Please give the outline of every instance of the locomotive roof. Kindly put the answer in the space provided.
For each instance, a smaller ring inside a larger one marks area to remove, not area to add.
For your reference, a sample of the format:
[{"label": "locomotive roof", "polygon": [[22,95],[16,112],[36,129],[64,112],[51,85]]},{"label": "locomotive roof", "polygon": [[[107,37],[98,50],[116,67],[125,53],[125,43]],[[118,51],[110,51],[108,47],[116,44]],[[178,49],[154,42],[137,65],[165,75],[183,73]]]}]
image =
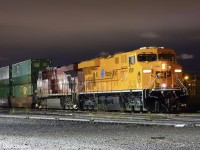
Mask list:
[{"label": "locomotive roof", "polygon": [[135,50],[133,50],[126,52],[118,53],[117,53],[112,56],[117,55],[125,54],[126,53],[126,54],[129,53],[134,52],[138,54],[138,53],[142,53],[149,52],[149,53],[154,52],[162,53],[162,52],[166,53],[164,52],[169,52],[175,54],[175,51],[171,49],[162,47],[143,47]]},{"label": "locomotive roof", "polygon": [[175,54],[175,51],[172,49],[161,47],[141,47],[141,48],[133,50],[132,50],[125,52],[118,52],[112,55],[108,55],[99,57],[93,58],[86,60],[85,60],[81,62],[88,61],[101,58],[106,58],[104,59],[108,58],[113,57],[117,55],[120,55],[129,53],[134,52],[136,53],[149,52],[149,53],[153,51],[156,52],[160,53],[165,52],[169,52]]}]

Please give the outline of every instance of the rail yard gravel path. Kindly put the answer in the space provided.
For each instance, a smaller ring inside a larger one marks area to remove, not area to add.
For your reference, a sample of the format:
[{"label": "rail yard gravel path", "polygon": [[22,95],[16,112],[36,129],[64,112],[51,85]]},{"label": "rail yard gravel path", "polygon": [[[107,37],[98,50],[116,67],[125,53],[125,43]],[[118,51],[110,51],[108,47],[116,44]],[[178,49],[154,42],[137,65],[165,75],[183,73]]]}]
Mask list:
[{"label": "rail yard gravel path", "polygon": [[39,150],[43,149],[50,150],[60,150],[64,149],[75,150],[77,149],[82,150],[127,150],[131,149],[140,150],[149,150],[156,149],[165,150],[170,149],[185,150],[192,149],[190,150],[200,149],[200,127],[185,127],[161,126],[149,126],[143,125],[125,124],[105,123],[83,122],[70,121],[52,120],[47,120],[24,118],[5,118],[1,117],[0,120],[0,149],[11,150],[23,150],[27,149],[34,150]]},{"label": "rail yard gravel path", "polygon": [[188,126],[192,127],[193,126],[200,127],[200,112],[194,113],[170,114],[140,113],[133,113],[111,112],[93,112],[77,111],[55,110],[46,110],[24,109],[19,109],[13,108],[15,109],[0,109],[0,118],[22,118],[26,119],[27,118],[32,119],[53,120],[74,121],[83,122],[104,123],[128,124],[141,125],[153,125],[170,126],[179,127]]}]

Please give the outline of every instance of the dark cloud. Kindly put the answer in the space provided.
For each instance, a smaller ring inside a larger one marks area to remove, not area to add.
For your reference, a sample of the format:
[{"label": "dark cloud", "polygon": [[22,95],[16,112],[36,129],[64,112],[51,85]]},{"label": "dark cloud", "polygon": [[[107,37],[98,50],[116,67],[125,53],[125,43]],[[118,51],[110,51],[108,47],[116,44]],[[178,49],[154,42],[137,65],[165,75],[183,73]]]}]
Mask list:
[{"label": "dark cloud", "polygon": [[9,59],[7,58],[0,57],[0,61],[9,61]]},{"label": "dark cloud", "polygon": [[178,59],[188,60],[186,59],[193,59],[194,57],[194,55],[193,54],[189,54],[183,53],[185,54],[180,54],[182,55],[178,56],[177,55]]},{"label": "dark cloud", "polygon": [[145,32],[147,33],[143,33],[139,36],[141,37],[151,39],[159,38],[159,35],[154,32]]}]

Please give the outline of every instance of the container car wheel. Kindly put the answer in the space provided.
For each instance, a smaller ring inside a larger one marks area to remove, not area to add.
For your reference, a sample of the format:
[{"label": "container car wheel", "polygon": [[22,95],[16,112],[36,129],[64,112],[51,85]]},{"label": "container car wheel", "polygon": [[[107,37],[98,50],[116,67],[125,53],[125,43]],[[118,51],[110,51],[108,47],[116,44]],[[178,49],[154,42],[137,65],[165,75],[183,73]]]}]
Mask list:
[{"label": "container car wheel", "polygon": [[65,103],[66,105],[66,100],[64,99],[60,99],[60,103],[62,108],[65,109],[66,109]]}]

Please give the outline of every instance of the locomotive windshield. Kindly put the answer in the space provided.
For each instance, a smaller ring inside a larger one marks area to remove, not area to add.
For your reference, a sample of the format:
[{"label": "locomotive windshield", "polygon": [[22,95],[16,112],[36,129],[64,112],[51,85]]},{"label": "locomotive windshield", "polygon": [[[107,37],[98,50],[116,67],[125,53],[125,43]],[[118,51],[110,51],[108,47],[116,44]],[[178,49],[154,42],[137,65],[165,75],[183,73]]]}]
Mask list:
[{"label": "locomotive windshield", "polygon": [[175,55],[173,54],[159,54],[158,56],[158,60],[167,60],[173,62],[175,62]]},{"label": "locomotive windshield", "polygon": [[137,60],[141,62],[146,61],[156,61],[157,59],[157,58],[156,54],[138,54],[137,56]]}]

